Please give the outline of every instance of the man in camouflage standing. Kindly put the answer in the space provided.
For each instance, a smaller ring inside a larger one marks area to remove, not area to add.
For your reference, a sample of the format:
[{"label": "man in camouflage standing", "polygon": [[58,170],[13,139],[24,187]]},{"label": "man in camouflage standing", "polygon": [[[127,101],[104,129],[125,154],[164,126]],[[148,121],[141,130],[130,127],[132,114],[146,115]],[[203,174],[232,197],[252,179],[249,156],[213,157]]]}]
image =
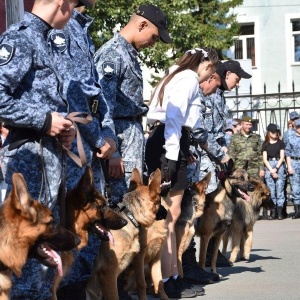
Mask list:
[{"label": "man in camouflage standing", "polygon": [[143,158],[144,136],[142,124],[142,117],[147,113],[148,108],[143,99],[143,82],[142,73],[139,65],[138,58],[139,51],[147,47],[154,46],[156,42],[160,39],[165,43],[170,43],[171,39],[167,30],[167,19],[166,14],[157,7],[148,3],[147,5],[141,5],[131,17],[126,26],[110,40],[101,47],[95,54],[95,61],[97,70],[99,74],[99,81],[105,98],[109,105],[111,117],[114,121],[114,126],[115,134],[118,139],[118,149],[109,162],[109,167],[110,183],[112,187],[112,197],[114,202],[119,202],[121,198],[128,188],[131,175],[133,168],[137,168],[142,175],[143,167]]},{"label": "man in camouflage standing", "polygon": [[252,128],[253,124],[252,122],[252,118],[248,116],[242,117],[241,130],[232,136],[229,146],[228,154],[233,160],[236,168],[243,168],[247,163],[248,165],[247,171],[250,176],[258,176],[263,177],[265,174],[264,170],[264,166],[262,158],[262,148],[261,150],[262,143],[261,138],[259,135],[252,132]]}]

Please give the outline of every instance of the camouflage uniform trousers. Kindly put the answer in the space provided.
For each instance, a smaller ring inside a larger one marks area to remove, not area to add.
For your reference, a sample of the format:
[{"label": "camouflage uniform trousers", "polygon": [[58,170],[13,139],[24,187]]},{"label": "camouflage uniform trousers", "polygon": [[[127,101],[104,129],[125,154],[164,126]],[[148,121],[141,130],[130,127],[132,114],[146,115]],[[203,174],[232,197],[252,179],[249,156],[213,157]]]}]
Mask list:
[{"label": "camouflage uniform trousers", "polygon": [[[63,161],[63,155],[60,147],[55,139],[50,137],[43,139],[43,147],[37,142],[29,142],[16,149],[9,151],[7,145],[3,149],[3,157],[2,166],[5,179],[8,184],[8,193],[12,187],[12,173],[18,172],[22,173],[28,186],[28,189],[32,197],[51,208],[54,214],[55,222],[59,222],[59,212],[57,200],[58,190],[61,180],[61,176]],[[19,278],[13,275],[13,286],[11,292],[11,299],[36,300],[47,300],[51,295],[51,288],[53,280],[55,274],[55,270],[44,266],[34,259],[29,259],[24,266],[22,270],[22,276]],[[45,177],[41,175],[44,173]]]},{"label": "camouflage uniform trousers", "polygon": [[216,190],[218,186],[219,182],[216,171],[217,167],[216,163],[210,159],[206,152],[197,150],[196,151],[194,147],[190,147],[190,150],[198,155],[197,163],[195,164],[189,164],[188,167],[188,182],[198,182],[202,179],[203,179],[205,175],[211,172],[211,179],[208,185],[206,192],[206,194],[208,194]]},{"label": "camouflage uniform trousers", "polygon": [[[279,178],[275,179],[272,177],[268,168],[265,168],[265,178],[266,184],[269,188],[271,193],[271,198],[274,204],[278,207],[283,207],[285,200],[285,194],[284,190],[286,177],[286,173],[285,166],[283,165],[282,164],[277,173]],[[278,161],[269,161],[270,164],[272,168],[276,167]]]},{"label": "camouflage uniform trousers", "polygon": [[290,184],[291,188],[291,196],[294,201],[295,206],[296,205],[300,205],[300,161],[292,160],[291,158],[291,164],[294,171],[294,173],[293,175],[289,175]]},{"label": "camouflage uniform trousers", "polygon": [[119,179],[110,178],[110,182],[112,193],[112,200],[117,203],[121,201],[123,196],[127,191],[130,181],[132,172],[134,168],[137,168],[142,176],[143,172],[143,165],[144,159],[143,155],[144,151],[143,151],[145,142],[142,125],[138,122],[133,120],[118,119],[114,120],[115,124],[115,129],[116,135],[118,139],[119,151],[123,160],[124,164],[125,175]]}]

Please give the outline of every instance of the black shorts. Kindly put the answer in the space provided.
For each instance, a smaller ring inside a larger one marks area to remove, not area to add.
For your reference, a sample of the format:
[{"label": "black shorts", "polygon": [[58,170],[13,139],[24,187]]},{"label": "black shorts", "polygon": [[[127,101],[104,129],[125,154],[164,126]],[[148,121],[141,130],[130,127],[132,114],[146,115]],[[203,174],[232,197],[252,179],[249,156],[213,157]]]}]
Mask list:
[{"label": "black shorts", "polygon": [[162,181],[167,180],[171,180],[171,190],[182,190],[186,189],[187,185],[187,159],[189,155],[190,136],[188,130],[182,127],[182,135],[180,141],[180,149],[178,157],[177,162],[174,162],[174,168],[171,168],[176,171],[169,173],[168,167],[168,160],[165,156],[166,151],[163,147],[165,143],[164,132],[165,126],[163,123],[162,125],[156,126],[150,134],[146,143],[145,156],[145,160],[148,170],[148,174],[150,174],[158,168],[162,171]]}]

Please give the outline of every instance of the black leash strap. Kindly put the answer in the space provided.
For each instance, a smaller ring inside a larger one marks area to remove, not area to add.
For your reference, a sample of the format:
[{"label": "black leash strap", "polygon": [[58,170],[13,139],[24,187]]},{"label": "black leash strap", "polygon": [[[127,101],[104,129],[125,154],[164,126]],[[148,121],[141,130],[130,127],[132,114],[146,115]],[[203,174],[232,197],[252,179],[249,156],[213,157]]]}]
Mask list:
[{"label": "black leash strap", "polygon": [[109,160],[100,159],[102,170],[104,175],[105,183],[105,195],[104,195],[107,200],[110,207],[113,208],[118,208],[118,205],[116,204],[112,201],[112,197],[111,188],[109,180],[108,168]]}]

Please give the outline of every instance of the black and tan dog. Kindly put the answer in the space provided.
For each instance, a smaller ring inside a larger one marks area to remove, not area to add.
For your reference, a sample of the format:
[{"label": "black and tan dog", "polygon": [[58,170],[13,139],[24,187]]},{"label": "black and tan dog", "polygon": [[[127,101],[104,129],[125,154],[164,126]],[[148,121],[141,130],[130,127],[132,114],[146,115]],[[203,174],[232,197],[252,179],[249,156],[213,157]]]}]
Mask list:
[{"label": "black and tan dog", "polygon": [[[83,175],[77,185],[67,193],[65,201],[66,221],[66,227],[77,235],[81,241],[77,248],[79,250],[86,246],[88,241],[88,235],[89,231],[94,231],[101,240],[113,242],[113,236],[110,231],[120,229],[126,225],[128,221],[117,212],[110,208],[109,204],[105,198],[96,189],[94,185],[94,177],[91,167],[87,166]],[[68,274],[67,273],[74,261],[74,256],[72,252],[62,252],[62,258],[64,274]],[[56,291],[62,278],[58,273],[52,287],[52,291],[53,295],[52,299],[56,299]]]},{"label": "black and tan dog", "polygon": [[208,244],[211,237],[215,237],[215,240],[212,253],[211,268],[212,272],[216,274],[216,263],[219,246],[223,235],[231,224],[236,203],[238,198],[248,201],[250,200],[249,192],[254,190],[254,186],[250,183],[248,173],[243,169],[238,169],[234,170],[234,165],[232,160],[229,159],[227,171],[225,178],[221,180],[216,190],[206,195],[206,204],[203,215],[198,220],[196,223],[196,235],[200,236],[200,248],[199,263],[202,268],[205,269],[205,265],[207,249]]},{"label": "black and tan dog", "polygon": [[[140,267],[142,266],[141,261],[148,267],[147,270],[150,274],[152,280],[154,292],[161,299],[167,300],[169,298],[164,291],[161,268],[161,254],[163,242],[166,240],[167,232],[166,222],[163,218],[162,220],[156,220],[149,228],[144,228],[141,232],[141,248],[140,252],[135,258],[132,265],[128,268],[125,276],[128,281],[128,289],[133,290],[137,289],[137,292],[139,299],[147,300],[146,291],[146,284],[144,270]],[[178,270],[183,279],[182,262],[182,254],[187,248],[195,232],[194,225],[195,220],[202,215],[205,201],[205,192],[211,177],[209,172],[201,181],[192,185],[190,189],[186,189],[183,198],[181,205],[181,214],[176,224],[176,235],[178,262]],[[129,272],[135,269],[135,276],[133,276],[133,272]],[[162,201],[164,206],[167,208],[167,204]]]},{"label": "black and tan dog", "polygon": [[[120,273],[126,269],[140,251],[141,247],[141,228],[146,228],[152,225],[156,218],[156,214],[159,208],[160,200],[160,195],[161,173],[159,169],[155,170],[152,180],[150,180],[148,186],[143,185],[140,173],[136,168],[132,173],[130,185],[128,192],[124,195],[122,203],[122,216],[127,220],[128,224],[119,230],[112,230],[112,234],[116,243],[102,243],[100,247],[95,267],[94,273],[88,283],[87,292],[87,299],[101,299],[101,297],[107,300],[118,300],[117,279]],[[135,264],[139,265],[139,267],[144,273],[144,260],[135,260]]]},{"label": "black and tan dog", "polygon": [[5,201],[2,204],[0,208],[0,299],[5,300],[10,298],[9,293],[12,285],[11,278],[11,271],[17,276],[21,275],[22,269],[28,257],[33,257],[37,259],[42,263],[48,266],[57,268],[58,272],[62,275],[62,266],[60,257],[56,251],[67,251],[72,249],[78,245],[80,241],[73,233],[61,227],[55,227],[51,210],[31,197],[28,191],[23,175],[19,173],[14,173],[12,179],[12,189]]},{"label": "black and tan dog", "polygon": [[240,251],[240,260],[249,260],[253,237],[253,227],[259,216],[260,211],[261,207],[269,207],[271,203],[273,203],[270,197],[270,190],[260,178],[252,178],[251,176],[250,181],[254,187],[254,191],[249,192],[250,201],[244,201],[241,199],[237,199],[237,203],[236,203],[231,224],[228,230],[224,235],[223,240],[223,247],[222,252],[225,256],[229,237],[231,239],[232,245],[232,249],[230,257],[230,262],[235,262]]}]

